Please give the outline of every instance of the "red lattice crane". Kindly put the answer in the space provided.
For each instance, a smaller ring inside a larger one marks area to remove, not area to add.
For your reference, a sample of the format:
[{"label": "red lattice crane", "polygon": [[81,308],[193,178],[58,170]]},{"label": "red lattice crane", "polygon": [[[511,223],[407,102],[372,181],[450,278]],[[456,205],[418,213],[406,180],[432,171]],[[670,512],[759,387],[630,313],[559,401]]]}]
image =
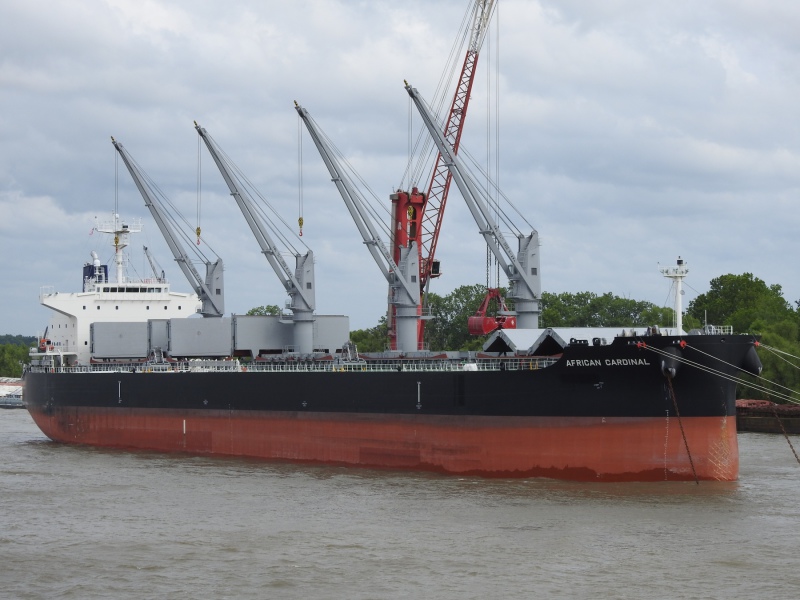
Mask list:
[{"label": "red lattice crane", "polygon": [[[452,176],[438,153],[427,192],[423,194],[414,186],[410,192],[399,190],[391,195],[392,205],[392,245],[397,261],[401,246],[416,240],[420,253],[420,271],[419,278],[420,290],[424,291],[429,280],[440,275],[439,263],[434,257]],[[495,0],[474,0],[469,43],[444,130],[445,135],[457,153],[461,136],[473,85],[479,53],[495,6]],[[388,312],[388,329],[391,349],[396,349],[396,323],[392,305]],[[418,347],[422,350],[424,335],[424,320],[420,319],[418,327]],[[423,310],[420,304],[419,313]]]}]

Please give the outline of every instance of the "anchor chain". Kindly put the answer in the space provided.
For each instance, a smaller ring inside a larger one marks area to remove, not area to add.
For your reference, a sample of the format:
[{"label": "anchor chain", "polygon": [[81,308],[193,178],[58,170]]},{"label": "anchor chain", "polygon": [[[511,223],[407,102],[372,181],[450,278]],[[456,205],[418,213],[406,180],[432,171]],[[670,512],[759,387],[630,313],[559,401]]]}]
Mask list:
[{"label": "anchor chain", "polygon": [[800,458],[797,453],[779,416],[776,409],[777,405],[773,403],[772,409],[774,415],[789,446],[792,451],[797,462],[800,464]]},{"label": "anchor chain", "polygon": [[667,375],[667,380],[671,398],[672,398],[673,404],[676,414],[683,439],[696,484],[699,485],[699,481],[689,447],[688,442],[682,422],[682,419],[678,407],[677,402],[672,383],[672,377]]}]

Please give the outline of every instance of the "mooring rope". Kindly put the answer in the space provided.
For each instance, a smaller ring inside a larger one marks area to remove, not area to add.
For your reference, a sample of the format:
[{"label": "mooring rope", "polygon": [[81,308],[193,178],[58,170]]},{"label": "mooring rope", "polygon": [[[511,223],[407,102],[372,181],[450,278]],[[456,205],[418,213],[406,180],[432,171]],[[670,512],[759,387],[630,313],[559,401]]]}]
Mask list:
[{"label": "mooring rope", "polygon": [[668,385],[673,404],[676,414],[686,450],[688,455],[693,474],[697,485],[699,485],[699,481],[692,457],[683,425],[672,383],[672,376],[667,376]]},{"label": "mooring rope", "polygon": [[[800,401],[794,396],[778,392],[773,389],[746,380],[741,377],[735,376],[702,364],[687,358],[666,352],[660,349],[645,345],[645,349],[670,359],[738,384],[746,385],[756,390],[761,391],[770,396],[781,399],[794,404],[800,404]],[[685,348],[690,348],[702,354],[719,361],[739,371],[740,369],[721,359],[691,346],[686,345]],[[798,394],[794,390],[776,383],[758,375],[752,375],[757,379],[764,381],[772,385],[786,390],[792,394]]]},{"label": "mooring rope", "polygon": [[772,353],[775,357],[783,361],[792,367],[796,369],[800,369],[800,365],[794,363],[779,355],[782,354],[798,360],[800,360],[800,357],[795,356],[789,353],[767,345],[761,344],[759,347],[763,348],[768,351]]}]

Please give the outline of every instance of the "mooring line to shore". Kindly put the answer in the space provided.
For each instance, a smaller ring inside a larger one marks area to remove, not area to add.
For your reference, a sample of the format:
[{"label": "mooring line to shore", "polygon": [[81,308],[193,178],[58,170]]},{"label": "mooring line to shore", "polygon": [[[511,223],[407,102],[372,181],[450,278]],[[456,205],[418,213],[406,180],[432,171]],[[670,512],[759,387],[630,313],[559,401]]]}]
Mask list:
[{"label": "mooring line to shore", "polygon": [[779,355],[782,354],[784,355],[800,361],[800,357],[796,356],[772,346],[766,345],[762,343],[758,346],[770,352],[778,358],[796,369],[800,369],[800,365],[794,363]]},{"label": "mooring line to shore", "polygon": [[[756,390],[764,392],[768,396],[784,400],[789,403],[796,404],[800,404],[800,402],[797,398],[784,393],[778,392],[770,388],[746,380],[741,377],[731,375],[684,357],[665,352],[657,348],[647,345],[645,349],[657,354],[667,357],[678,362],[738,384],[745,385]],[[787,387],[776,383],[759,375],[752,375],[753,377],[763,381],[771,385],[785,389],[793,394],[797,394],[797,392]],[[691,348],[703,354],[707,354],[699,349]],[[742,370],[737,367],[730,365],[737,370]],[[720,359],[717,359],[726,364],[730,364]],[[717,358],[710,355],[711,358]]]}]

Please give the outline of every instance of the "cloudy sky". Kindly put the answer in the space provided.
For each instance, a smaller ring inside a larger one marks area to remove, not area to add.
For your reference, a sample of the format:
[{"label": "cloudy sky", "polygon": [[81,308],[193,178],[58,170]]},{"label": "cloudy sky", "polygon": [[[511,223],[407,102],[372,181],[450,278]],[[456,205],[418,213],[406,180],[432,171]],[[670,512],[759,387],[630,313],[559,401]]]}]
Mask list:
[{"label": "cloudy sky", "polygon": [[[189,289],[122,164],[117,181],[112,135],[118,139],[193,225],[197,221],[198,146],[192,120],[202,124],[275,207],[294,223],[300,211],[298,120],[292,101],[301,102],[382,199],[403,183],[410,136],[420,128],[420,118],[410,113],[404,78],[432,99],[469,0],[352,1],[72,0],[5,0],[0,6],[0,266],[5,284],[0,299],[0,333],[34,335],[50,321],[48,311],[37,304],[40,286],[78,292],[81,268],[93,248],[107,261],[113,253],[100,234],[89,235],[95,218],[111,214],[117,196],[122,216],[142,218],[145,230],[134,243],[131,262],[146,277],[141,245],[149,245],[179,292]],[[689,263],[687,302],[722,274],[751,272],[770,284],[780,284],[790,302],[800,299],[797,258],[800,253],[800,4],[793,0],[727,0],[648,2],[637,0],[502,0],[482,53],[463,145],[480,162],[499,167],[499,186],[541,235],[543,289],[550,292],[605,292],[671,306],[669,282],[658,273],[658,264],[672,265],[679,254]],[[318,313],[350,315],[352,329],[374,326],[385,311],[386,286],[306,134],[302,154],[303,239],[316,253]],[[201,181],[203,237],[226,262],[226,310],[240,314],[260,304],[284,304],[285,295],[205,153]],[[486,282],[485,247],[457,190],[450,197],[438,253],[444,274],[431,288],[444,295],[460,285]]]}]

